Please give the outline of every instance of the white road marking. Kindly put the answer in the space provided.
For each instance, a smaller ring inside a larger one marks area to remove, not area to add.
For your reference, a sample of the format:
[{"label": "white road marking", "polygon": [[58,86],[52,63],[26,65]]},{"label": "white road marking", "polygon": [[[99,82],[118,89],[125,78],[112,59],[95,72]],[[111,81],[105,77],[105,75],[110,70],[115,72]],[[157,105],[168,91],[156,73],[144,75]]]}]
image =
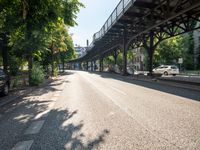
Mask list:
[{"label": "white road marking", "polygon": [[41,118],[44,117],[46,118],[48,115],[50,111],[51,110],[47,110],[43,112],[42,112],[35,116],[37,117],[33,118],[36,120]]},{"label": "white road marking", "polygon": [[124,106],[121,104],[119,103],[121,102],[117,102],[116,99],[115,99],[107,93],[97,86],[87,78],[83,76],[86,80],[87,79],[88,82],[92,84],[95,88],[101,92],[106,96],[117,106],[129,116],[133,119],[145,129],[150,132],[150,133],[156,137],[161,140],[163,140],[167,141],[161,137],[158,137],[155,133],[150,130],[144,125],[134,117],[135,116],[131,113],[130,109],[131,111],[131,108]]},{"label": "white road marking", "polygon": [[44,120],[40,121],[37,121],[33,122],[25,132],[25,135],[30,134],[35,134],[39,133],[39,132],[43,125],[44,124]]},{"label": "white road marking", "polygon": [[29,150],[31,147],[34,141],[32,140],[28,140],[30,141],[25,141],[19,142],[14,146],[15,147],[11,149],[13,150]]},{"label": "white road marking", "polygon": [[111,86],[112,89],[124,95],[128,95],[126,93],[118,89]]}]

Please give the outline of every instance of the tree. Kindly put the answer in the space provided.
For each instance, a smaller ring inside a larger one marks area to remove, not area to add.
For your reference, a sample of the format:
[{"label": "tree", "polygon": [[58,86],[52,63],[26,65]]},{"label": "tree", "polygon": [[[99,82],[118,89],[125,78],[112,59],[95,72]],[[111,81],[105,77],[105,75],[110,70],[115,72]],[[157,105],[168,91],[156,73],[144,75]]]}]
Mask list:
[{"label": "tree", "polygon": [[[60,24],[59,23],[63,21],[66,25],[73,26],[77,23],[73,20],[76,18],[76,14],[79,10],[79,7],[84,6],[77,0],[57,0],[56,2],[51,0],[36,1],[32,0],[24,0],[22,1],[23,7],[23,15],[25,30],[24,29],[25,34],[25,38],[27,43],[25,47],[27,54],[29,65],[29,77],[31,73],[31,72],[33,57],[35,51],[39,49],[38,45],[35,41],[38,37],[34,36],[34,32],[40,33],[42,29],[42,31],[46,29],[50,29],[49,30],[51,34],[52,29],[55,29],[55,26]],[[53,56],[53,50],[55,47],[54,39],[52,39],[50,48]],[[54,70],[53,64],[52,65],[52,70]],[[54,59],[53,61],[52,63],[54,63]]]},{"label": "tree", "polygon": [[165,40],[159,44],[156,50],[155,49],[154,60],[154,66],[157,66],[161,64],[176,64],[178,60],[178,58],[183,58],[184,62],[184,64],[183,64],[185,68],[190,69],[193,67],[193,63],[192,59],[193,51],[192,45],[193,41],[192,36],[191,34],[183,34],[185,35],[181,35]]},{"label": "tree", "polygon": [[1,53],[3,60],[3,67],[5,72],[8,72],[8,59],[9,51],[11,48],[9,45],[10,34],[13,32],[15,32],[15,29],[18,28],[19,25],[21,20],[19,19],[17,19],[19,15],[19,10],[18,12],[19,5],[20,4],[15,2],[17,1],[11,1],[1,0],[0,3],[0,47]]},{"label": "tree", "polygon": [[[32,64],[35,57],[41,56],[49,53],[49,46],[50,48],[49,42],[53,43],[53,47],[60,47],[66,47],[62,39],[56,38],[56,41],[52,40],[52,32],[54,37],[63,37],[65,33],[61,31],[58,36],[53,33],[56,28],[63,24],[66,26],[72,26],[76,25],[75,18],[76,20],[76,15],[81,7],[84,5],[78,1],[80,0],[56,0],[58,1],[48,0],[37,1],[33,0],[12,0],[14,1],[1,0],[0,3],[0,41],[1,43],[0,48],[3,53],[4,68],[7,70],[7,62],[8,58],[4,52],[8,52],[8,49],[12,49],[15,53],[17,51],[22,54],[20,55],[27,59],[29,64],[29,78],[31,74]],[[55,45],[60,44],[62,45]]]}]

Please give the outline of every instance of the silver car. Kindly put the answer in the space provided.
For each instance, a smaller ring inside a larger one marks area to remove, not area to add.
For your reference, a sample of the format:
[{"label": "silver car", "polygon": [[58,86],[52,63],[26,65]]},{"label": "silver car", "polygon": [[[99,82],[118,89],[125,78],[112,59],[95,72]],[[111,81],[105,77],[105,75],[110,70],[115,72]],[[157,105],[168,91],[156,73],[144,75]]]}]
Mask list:
[{"label": "silver car", "polygon": [[179,70],[177,66],[173,65],[162,65],[158,67],[154,69],[153,68],[153,72],[156,74],[162,74],[168,76],[166,75],[171,75],[175,76],[175,75],[179,74]]}]

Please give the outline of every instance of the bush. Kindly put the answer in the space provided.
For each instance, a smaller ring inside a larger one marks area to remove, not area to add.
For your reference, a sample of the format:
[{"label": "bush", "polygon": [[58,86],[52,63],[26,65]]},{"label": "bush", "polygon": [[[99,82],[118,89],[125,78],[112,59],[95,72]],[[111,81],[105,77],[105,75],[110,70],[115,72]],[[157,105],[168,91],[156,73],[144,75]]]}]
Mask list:
[{"label": "bush", "polygon": [[42,67],[37,63],[36,62],[33,66],[31,74],[30,83],[30,85],[36,85],[37,86],[43,82],[45,77],[44,71]]},{"label": "bush", "polygon": [[16,76],[13,80],[13,85],[11,86],[15,87],[18,87],[20,84],[20,76]]}]

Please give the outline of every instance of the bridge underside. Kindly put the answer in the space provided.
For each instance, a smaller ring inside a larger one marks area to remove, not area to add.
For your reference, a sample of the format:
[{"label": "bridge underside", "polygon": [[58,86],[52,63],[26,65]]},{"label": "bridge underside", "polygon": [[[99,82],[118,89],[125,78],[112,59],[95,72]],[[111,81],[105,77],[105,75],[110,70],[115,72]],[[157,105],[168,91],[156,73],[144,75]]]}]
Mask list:
[{"label": "bridge underside", "polygon": [[[126,74],[126,56],[127,50],[132,49],[139,47],[144,47],[147,51],[149,58],[149,71],[152,72],[152,64],[154,51],[157,45],[162,41],[168,38],[175,36],[200,28],[199,26],[196,26],[197,22],[200,22],[200,0],[134,0],[122,0],[117,7],[113,12],[108,20],[99,32],[94,35],[94,40],[92,46],[88,51],[87,55],[81,58],[73,61],[76,62],[93,61],[99,59],[101,59],[111,53],[120,48],[123,52],[123,73]],[[118,8],[120,3],[125,4],[123,8],[121,13],[118,13]]]}]

